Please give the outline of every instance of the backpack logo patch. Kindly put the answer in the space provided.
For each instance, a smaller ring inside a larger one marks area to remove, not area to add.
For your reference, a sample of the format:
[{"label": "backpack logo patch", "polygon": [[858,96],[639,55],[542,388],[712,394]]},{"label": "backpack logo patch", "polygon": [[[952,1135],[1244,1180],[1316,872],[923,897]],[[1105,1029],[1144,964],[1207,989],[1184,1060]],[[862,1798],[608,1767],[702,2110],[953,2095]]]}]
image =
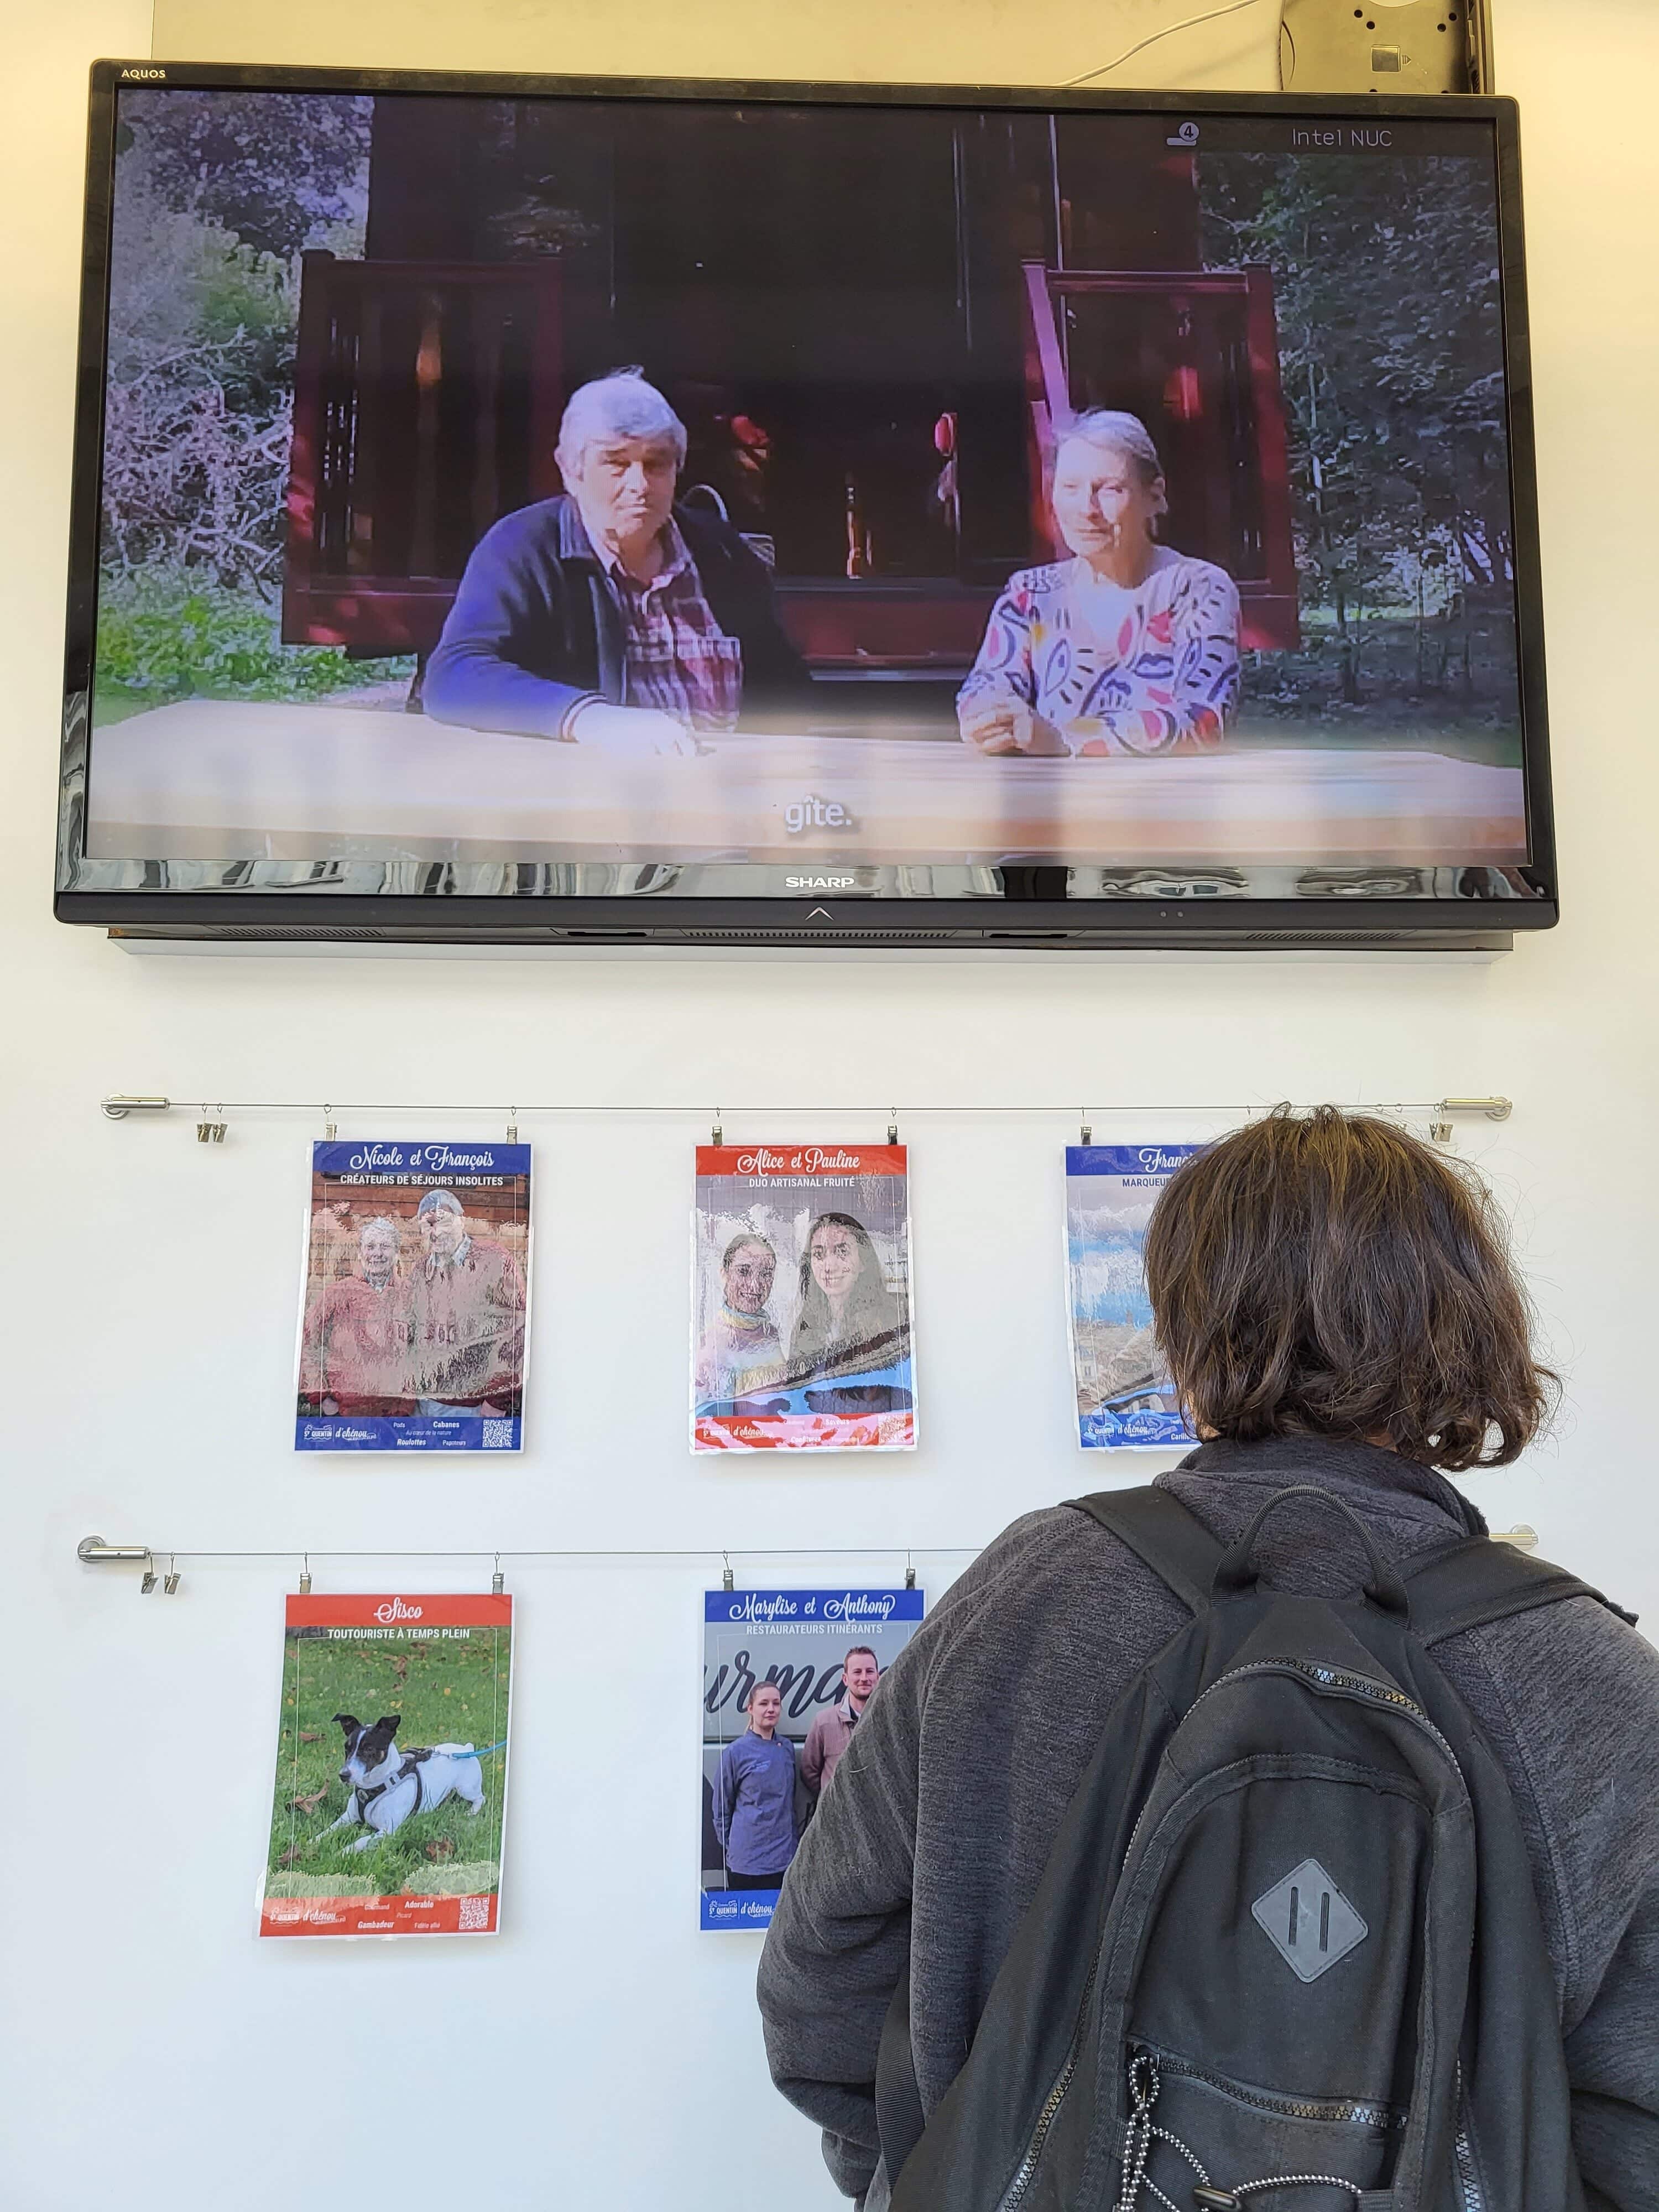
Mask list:
[{"label": "backpack logo patch", "polygon": [[1320,1863],[1310,1856],[1257,1899],[1251,1907],[1252,1917],[1304,1984],[1315,1981],[1361,1942],[1368,1933],[1368,1924],[1344,1896]]}]

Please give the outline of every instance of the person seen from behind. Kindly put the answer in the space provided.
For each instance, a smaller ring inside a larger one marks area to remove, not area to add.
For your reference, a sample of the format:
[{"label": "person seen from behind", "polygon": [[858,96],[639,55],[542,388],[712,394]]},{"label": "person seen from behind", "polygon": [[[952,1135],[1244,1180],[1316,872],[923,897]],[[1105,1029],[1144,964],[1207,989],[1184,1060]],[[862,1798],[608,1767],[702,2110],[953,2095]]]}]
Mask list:
[{"label": "person seen from behind", "polygon": [[[1200,1445],[1158,1482],[1218,1546],[1233,1546],[1268,1499],[1302,1486],[1262,1526],[1251,1559],[1261,1588],[1354,1601],[1359,1534],[1376,1548],[1371,1577],[1412,1578],[1426,1554],[1486,1533],[1482,1515],[1450,1477],[1512,1463],[1543,1428],[1556,1380],[1534,1355],[1530,1314],[1492,1196],[1474,1175],[1391,1123],[1322,1108],[1304,1117],[1284,1108],[1189,1158],[1161,1194],[1146,1240],[1146,1277],[1158,1340]],[[784,2094],[821,2127],[831,2176],[867,2212],[884,2212],[917,2128],[939,2116],[1031,1904],[1072,1798],[1120,1700],[1194,1616],[1127,1541],[1085,1512],[1059,1506],[1022,1516],[959,1579],[884,1676],[801,1842],[769,1930],[757,1984],[771,2075]],[[1650,2212],[1659,2201],[1659,1654],[1590,1593],[1447,1633],[1431,1656],[1507,1782],[1543,1939],[1536,1987],[1553,1990],[1486,2044],[1546,2040],[1564,2075],[1579,2194],[1527,2196],[1552,2212]],[[1147,2126],[1139,2176],[1121,2134],[1087,2203],[1151,2207],[1146,2173],[1165,2174],[1164,2203],[1229,2204]],[[874,2088],[889,2073],[896,2019],[919,2109],[907,2142],[884,2142],[896,2107]],[[1293,2212],[1359,2202],[1361,2188],[1293,2180],[1254,2201]],[[1240,1894],[1226,1941],[1259,1944],[1263,1972],[1281,1971],[1267,1947],[1272,1899]],[[1285,1956],[1321,1936],[1289,1892],[1289,1921],[1273,1941]],[[1285,2008],[1306,1983],[1339,2001],[1341,1972],[1283,1972]],[[1453,2198],[1416,2192],[1385,2200],[1425,2212]],[[1474,2176],[1455,2201],[1500,2212]],[[1248,2049],[1279,2023],[1232,2023]],[[1362,1942],[1345,1904],[1335,1924],[1344,1947]],[[1080,2204],[1047,2182],[1034,2203]]]}]

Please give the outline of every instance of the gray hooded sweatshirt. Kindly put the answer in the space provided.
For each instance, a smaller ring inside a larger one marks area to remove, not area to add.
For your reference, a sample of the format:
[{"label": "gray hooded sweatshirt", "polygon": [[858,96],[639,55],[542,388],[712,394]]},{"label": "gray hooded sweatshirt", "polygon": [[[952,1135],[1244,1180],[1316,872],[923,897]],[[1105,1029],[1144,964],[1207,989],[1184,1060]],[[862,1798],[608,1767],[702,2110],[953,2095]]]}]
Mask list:
[{"label": "gray hooded sweatshirt", "polygon": [[[890,1999],[908,1959],[913,2054],[924,2112],[931,2114],[961,2067],[1018,1920],[1036,1888],[1063,1812],[1116,1698],[1189,1616],[1121,1540],[1079,1511],[1056,1507],[1018,1520],[957,1581],[879,1683],[787,1878],[761,1962],[758,1993],[774,2081],[823,2131],[824,2155],[838,2186],[876,2212],[889,2202],[873,2101],[877,2051]],[[1437,1646],[1436,1658],[1491,1741],[1516,1798],[1554,1971],[1572,2093],[1574,2134],[1590,2212],[1655,2212],[1659,2206],[1659,1653],[1588,1596],[1471,1630]],[[1277,1489],[1317,1482],[1358,1511],[1387,1553],[1401,1557],[1485,1528],[1478,1511],[1438,1473],[1370,1445],[1296,1438],[1205,1444],[1160,1480],[1226,1542]],[[1269,1583],[1334,1595],[1352,1589],[1358,1570],[1329,1514],[1314,1500],[1287,1507],[1268,1523],[1257,1554]]]}]

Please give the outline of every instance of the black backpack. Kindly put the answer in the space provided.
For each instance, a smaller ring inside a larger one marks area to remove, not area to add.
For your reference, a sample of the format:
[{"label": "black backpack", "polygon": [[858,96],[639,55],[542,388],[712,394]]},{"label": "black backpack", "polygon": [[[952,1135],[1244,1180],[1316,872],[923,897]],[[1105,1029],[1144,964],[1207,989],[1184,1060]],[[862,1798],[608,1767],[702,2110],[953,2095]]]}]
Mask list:
[{"label": "black backpack", "polygon": [[[1191,1609],[1194,1620],[1158,1653],[1119,1701],[1064,1817],[1039,1887],[994,1985],[965,2065],[924,2129],[909,2059],[906,1994],[895,2000],[878,2069],[878,2118],[897,2212],[1583,2212],[1555,1988],[1522,1834],[1502,1769],[1431,1654],[1437,1642],[1474,1626],[1591,1590],[1563,1571],[1484,1537],[1467,1537],[1391,1567],[1361,1522],[1328,1492],[1300,1486],[1272,1497],[1228,1550],[1169,1492],[1153,1487],[1071,1501],[1127,1543]],[[1251,1559],[1262,1522],[1287,1498],[1334,1506],[1364,1545],[1370,1571],[1362,1592],[1335,1601],[1256,1586]]]}]

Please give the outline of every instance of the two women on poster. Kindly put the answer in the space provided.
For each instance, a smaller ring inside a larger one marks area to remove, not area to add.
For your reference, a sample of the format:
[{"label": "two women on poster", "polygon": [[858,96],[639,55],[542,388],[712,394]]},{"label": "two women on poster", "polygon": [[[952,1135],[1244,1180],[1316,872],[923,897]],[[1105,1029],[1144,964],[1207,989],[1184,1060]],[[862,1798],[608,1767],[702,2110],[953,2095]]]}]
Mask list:
[{"label": "two women on poster", "polygon": [[698,1147],[694,1219],[692,1441],[694,1452],[774,1449],[907,1449],[915,1445],[906,1147],[890,1146]]}]

